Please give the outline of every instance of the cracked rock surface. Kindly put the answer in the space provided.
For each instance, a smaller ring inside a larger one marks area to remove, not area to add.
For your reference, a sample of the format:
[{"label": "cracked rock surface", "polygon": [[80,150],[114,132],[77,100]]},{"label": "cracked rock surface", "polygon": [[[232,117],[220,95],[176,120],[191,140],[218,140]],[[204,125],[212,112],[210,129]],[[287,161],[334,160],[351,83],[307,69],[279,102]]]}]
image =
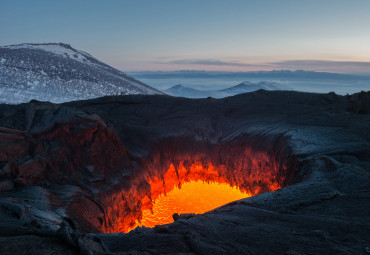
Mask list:
[{"label": "cracked rock surface", "polygon": [[[189,99],[164,96],[120,96],[58,104],[34,101],[19,105],[0,105],[0,254],[300,254],[370,254],[370,91],[347,96],[279,91],[258,91],[222,99]],[[191,159],[202,153],[207,160],[223,159],[223,155],[241,146],[249,146],[253,151],[266,152],[285,173],[284,188],[233,202],[201,215],[177,216],[174,223],[150,228],[138,228],[128,233],[102,233],[121,223],[123,218],[135,219],[150,188],[145,180],[151,162],[160,156],[159,166],[166,166],[168,160],[176,161],[187,157]]]}]

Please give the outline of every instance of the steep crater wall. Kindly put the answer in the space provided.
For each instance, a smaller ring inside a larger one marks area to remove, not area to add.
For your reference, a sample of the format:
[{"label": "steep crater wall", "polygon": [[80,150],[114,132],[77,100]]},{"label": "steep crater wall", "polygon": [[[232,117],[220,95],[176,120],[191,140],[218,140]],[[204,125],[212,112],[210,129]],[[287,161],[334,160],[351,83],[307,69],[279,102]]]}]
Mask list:
[{"label": "steep crater wall", "polygon": [[[196,180],[211,182],[227,183],[253,195],[281,188],[297,181],[299,177],[295,170],[296,162],[287,143],[288,137],[281,135],[252,136],[245,134],[225,143],[211,143],[207,139],[197,140],[191,136],[167,137],[156,140],[148,149],[149,153],[143,156],[133,155],[124,144],[114,129],[110,128],[96,115],[87,115],[69,108],[62,107],[36,114],[28,132],[3,128],[0,137],[2,139],[0,159],[2,163],[1,180],[10,184],[4,188],[5,193],[17,192],[27,187],[42,187],[48,194],[50,207],[62,217],[72,218],[79,230],[85,232],[126,232],[132,229],[142,216],[142,210],[152,208],[153,202],[159,195],[169,191],[185,182]],[[61,215],[60,208],[66,213]]]},{"label": "steep crater wall", "polygon": [[[206,141],[196,141],[190,137],[170,137],[159,140],[152,148],[150,154],[137,160],[137,167],[133,175],[138,185],[131,186],[129,190],[123,189],[101,199],[106,205],[106,214],[105,225],[101,228],[102,232],[126,232],[135,226],[135,221],[140,220],[142,215],[142,210],[152,208],[154,200],[160,195],[171,191],[174,187],[186,182],[199,180],[209,182],[227,183],[231,186],[237,186],[243,191],[253,195],[275,190],[300,180],[296,170],[296,161],[286,143],[286,136],[270,136],[262,137],[245,135],[224,144],[213,144]],[[127,202],[133,199],[133,203]]]},{"label": "steep crater wall", "polygon": [[[360,254],[368,250],[369,224],[370,143],[369,92],[346,96],[291,92],[269,92],[259,91],[220,100],[209,99],[195,100],[158,96],[108,97],[60,105],[38,102],[19,105],[0,105],[0,250],[11,255],[16,247],[20,253],[34,248],[47,247],[49,253],[60,247],[82,253],[107,253],[210,254],[324,254]],[[210,212],[188,218],[181,216],[172,224],[150,228],[139,228],[129,234],[107,234],[107,232],[126,231],[134,227],[145,208],[150,208],[156,197],[189,180],[199,178],[205,181],[217,180],[236,185],[252,194],[266,193],[222,206]],[[274,192],[264,192],[280,187],[285,187]]]}]

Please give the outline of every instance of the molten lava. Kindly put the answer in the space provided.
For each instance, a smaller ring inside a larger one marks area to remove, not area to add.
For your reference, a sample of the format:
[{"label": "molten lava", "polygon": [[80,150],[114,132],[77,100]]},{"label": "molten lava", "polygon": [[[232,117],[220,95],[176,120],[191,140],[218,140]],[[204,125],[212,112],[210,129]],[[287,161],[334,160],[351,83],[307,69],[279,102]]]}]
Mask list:
[{"label": "molten lava", "polygon": [[216,182],[209,183],[201,181],[191,181],[182,184],[181,187],[175,187],[173,190],[166,194],[161,194],[154,202],[152,210],[144,210],[142,213],[142,218],[141,223],[137,223],[138,226],[153,227],[156,225],[168,224],[174,221],[172,215],[175,213],[181,214],[186,213],[202,213],[206,212],[230,202],[251,196],[252,195],[241,191],[236,187],[232,187],[225,183],[214,183]]},{"label": "molten lava", "polygon": [[136,179],[131,180],[133,188],[116,194],[109,199],[114,202],[106,213],[105,224],[101,231],[110,233],[119,232],[128,232],[139,226],[152,227],[173,222],[172,215],[176,213],[180,214],[189,213],[202,213],[216,208],[230,202],[265,192],[277,190],[284,186],[287,167],[277,161],[271,160],[271,156],[263,152],[252,152],[248,147],[242,151],[230,151],[225,160],[217,159],[214,164],[205,159],[205,154],[197,154],[196,158],[187,158],[185,154],[182,159],[170,163],[166,166],[160,156],[157,160],[150,161],[145,166],[146,172],[143,176],[144,180]]},{"label": "molten lava", "polygon": [[253,176],[249,174],[249,179],[244,181],[249,181],[258,185],[247,186],[242,183],[231,182],[225,177],[219,174],[226,171],[220,166],[216,167],[211,163],[194,162],[185,166],[184,162],[180,162],[177,166],[170,164],[170,166],[162,178],[156,177],[151,177],[148,181],[151,188],[151,195],[152,203],[143,203],[141,219],[136,220],[135,227],[139,226],[152,227],[156,225],[168,224],[174,221],[172,215],[176,213],[180,214],[187,213],[203,213],[233,201],[252,196],[261,192],[261,186],[264,186],[265,191],[272,191],[282,187],[272,178],[263,172]]}]

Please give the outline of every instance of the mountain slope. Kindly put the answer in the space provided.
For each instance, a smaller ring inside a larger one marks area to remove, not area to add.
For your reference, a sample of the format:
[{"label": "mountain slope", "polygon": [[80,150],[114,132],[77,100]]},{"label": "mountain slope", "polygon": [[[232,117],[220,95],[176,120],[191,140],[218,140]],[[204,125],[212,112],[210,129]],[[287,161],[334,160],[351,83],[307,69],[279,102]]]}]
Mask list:
[{"label": "mountain slope", "polygon": [[87,53],[77,50],[66,44],[60,43],[50,43],[46,44],[25,44],[6,46],[0,47],[0,102],[5,103],[18,103],[27,102],[33,99],[58,103],[75,100],[94,98],[107,95],[130,94],[163,94],[163,93],[131,77],[120,71],[109,66],[96,59]]},{"label": "mountain slope", "polygon": [[226,93],[233,94],[233,95],[242,93],[256,91],[261,89],[266,90],[279,90],[283,89],[277,86],[279,85],[276,84],[265,82],[254,83],[250,82],[243,82],[237,85],[226,89],[220,90],[221,91]]},{"label": "mountain slope", "polygon": [[178,96],[190,98],[198,98],[215,97],[217,98],[220,97],[218,92],[217,91],[199,90],[183,86],[184,85],[178,84],[180,85],[176,85],[164,91],[166,93],[173,96]]},{"label": "mountain slope", "polygon": [[266,90],[287,90],[290,89],[282,85],[279,85],[275,83],[262,82],[256,83],[248,82],[244,82],[234,86],[228,88],[220,90],[199,90],[191,88],[186,87],[181,85],[176,85],[164,91],[170,95],[175,96],[193,98],[203,98],[208,97],[221,98],[235,95],[248,92],[256,91],[261,89]]}]

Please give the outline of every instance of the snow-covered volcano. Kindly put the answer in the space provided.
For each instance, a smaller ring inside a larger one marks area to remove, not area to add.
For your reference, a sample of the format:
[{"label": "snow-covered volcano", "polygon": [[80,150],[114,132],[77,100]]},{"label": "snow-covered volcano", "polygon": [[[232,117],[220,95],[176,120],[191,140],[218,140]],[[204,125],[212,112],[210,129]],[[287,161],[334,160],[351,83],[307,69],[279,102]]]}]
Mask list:
[{"label": "snow-covered volcano", "polygon": [[87,53],[73,48],[70,45],[61,43],[48,43],[46,44],[23,44],[0,47],[0,103],[11,103],[13,104],[27,102],[33,99],[58,103],[75,100],[94,98],[109,95],[146,94],[164,94],[153,88],[98,60]]}]

